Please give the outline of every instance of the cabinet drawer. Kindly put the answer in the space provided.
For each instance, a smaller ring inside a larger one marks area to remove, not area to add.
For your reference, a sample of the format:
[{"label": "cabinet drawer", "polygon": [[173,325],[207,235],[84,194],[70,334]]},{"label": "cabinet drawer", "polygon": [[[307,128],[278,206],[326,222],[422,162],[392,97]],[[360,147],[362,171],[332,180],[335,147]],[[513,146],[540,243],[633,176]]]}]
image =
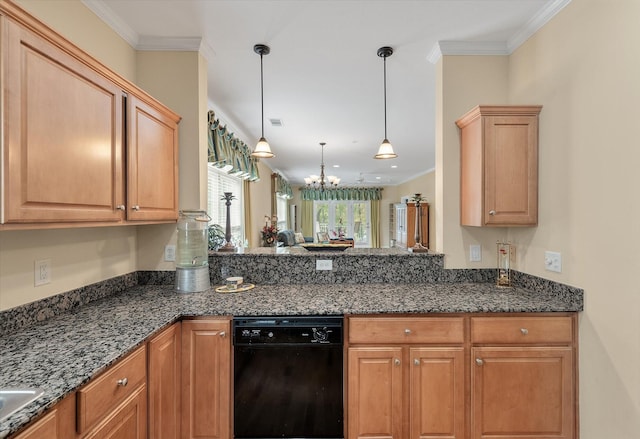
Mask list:
[{"label": "cabinet drawer", "polygon": [[146,382],[146,346],[143,346],[109,369],[77,392],[77,432],[83,433],[106,414],[114,407],[137,389],[142,384]]},{"label": "cabinet drawer", "polygon": [[571,343],[573,339],[572,317],[477,317],[471,319],[471,335],[472,343],[520,344],[547,343]]},{"label": "cabinet drawer", "polygon": [[396,317],[351,317],[349,321],[349,333],[348,338],[350,343],[354,344],[407,343],[405,344],[426,343],[464,343],[464,325],[462,317],[434,317],[430,318]]}]

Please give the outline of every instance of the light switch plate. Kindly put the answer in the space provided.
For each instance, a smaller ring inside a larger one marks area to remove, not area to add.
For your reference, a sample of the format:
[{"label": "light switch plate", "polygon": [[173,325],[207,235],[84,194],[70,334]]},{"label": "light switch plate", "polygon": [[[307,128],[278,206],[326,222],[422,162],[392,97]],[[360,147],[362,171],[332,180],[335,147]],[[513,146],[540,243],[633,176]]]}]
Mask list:
[{"label": "light switch plate", "polygon": [[166,245],[164,251],[164,260],[167,261],[175,261],[176,253],[176,246],[174,245]]},{"label": "light switch plate", "polygon": [[470,245],[469,250],[470,251],[469,256],[469,261],[472,262],[480,262],[481,260],[481,245]]},{"label": "light switch plate", "polygon": [[557,252],[545,251],[545,258],[544,262],[546,270],[560,273],[562,272],[562,268],[561,253]]}]

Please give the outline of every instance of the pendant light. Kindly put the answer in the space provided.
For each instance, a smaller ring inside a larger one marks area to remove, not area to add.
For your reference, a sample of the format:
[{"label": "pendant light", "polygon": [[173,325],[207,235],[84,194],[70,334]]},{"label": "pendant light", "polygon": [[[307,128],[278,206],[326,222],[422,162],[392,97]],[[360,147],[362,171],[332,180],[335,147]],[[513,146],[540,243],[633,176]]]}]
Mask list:
[{"label": "pendant light", "polygon": [[386,58],[393,54],[393,48],[386,46],[379,49],[378,48],[377,55],[383,58],[384,84],[384,139],[377,153],[374,157],[376,159],[389,159],[396,158],[397,154],[393,151],[393,147],[387,138],[387,126],[386,93]]},{"label": "pendant light", "polygon": [[263,86],[263,55],[267,55],[270,53],[270,49],[267,45],[261,44],[257,44],[253,46],[254,52],[260,55],[260,68],[261,90],[261,136],[251,156],[261,158],[272,158],[275,156],[272,152],[268,143],[264,136],[264,109]]}]

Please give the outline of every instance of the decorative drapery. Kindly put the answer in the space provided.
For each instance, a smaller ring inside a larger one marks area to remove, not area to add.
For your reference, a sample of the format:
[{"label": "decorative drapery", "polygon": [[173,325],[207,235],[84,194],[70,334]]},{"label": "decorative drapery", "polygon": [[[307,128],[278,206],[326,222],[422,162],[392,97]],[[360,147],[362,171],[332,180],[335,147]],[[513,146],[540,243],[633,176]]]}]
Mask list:
[{"label": "decorative drapery", "polygon": [[324,189],[314,188],[304,188],[300,188],[302,200],[320,200],[324,201],[329,200],[355,200],[368,201],[381,200],[383,187],[352,187]]},{"label": "decorative drapery", "polygon": [[251,156],[251,150],[246,144],[234,136],[234,134],[229,132],[226,126],[222,126],[219,120],[215,118],[214,111],[208,111],[208,162],[212,163],[217,167],[222,168],[230,166],[229,173],[250,181],[258,181],[260,178],[257,163],[257,159]]},{"label": "decorative drapery", "polygon": [[293,192],[291,187],[289,183],[278,173],[274,173],[274,179],[275,193],[290,200],[293,196]]}]

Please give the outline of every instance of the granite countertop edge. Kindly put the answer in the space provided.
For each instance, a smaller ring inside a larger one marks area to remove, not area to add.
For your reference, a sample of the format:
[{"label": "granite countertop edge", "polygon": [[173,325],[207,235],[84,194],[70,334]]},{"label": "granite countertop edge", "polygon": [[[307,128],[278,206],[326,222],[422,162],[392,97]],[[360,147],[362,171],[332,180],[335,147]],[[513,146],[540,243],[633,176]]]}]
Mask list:
[{"label": "granite countertop edge", "polygon": [[294,315],[391,314],[434,313],[577,312],[582,310],[581,301],[567,300],[566,296],[537,292],[515,287],[502,288],[486,283],[458,283],[454,284],[347,284],[263,285],[242,293],[216,293],[214,289],[198,293],[177,293],[172,285],[137,285],[123,292],[88,304],[35,325],[20,330],[0,338],[0,387],[26,386],[43,388],[45,392],[42,397],[0,422],[0,439],[13,434],[33,419],[173,322],[187,317],[261,315]]}]

